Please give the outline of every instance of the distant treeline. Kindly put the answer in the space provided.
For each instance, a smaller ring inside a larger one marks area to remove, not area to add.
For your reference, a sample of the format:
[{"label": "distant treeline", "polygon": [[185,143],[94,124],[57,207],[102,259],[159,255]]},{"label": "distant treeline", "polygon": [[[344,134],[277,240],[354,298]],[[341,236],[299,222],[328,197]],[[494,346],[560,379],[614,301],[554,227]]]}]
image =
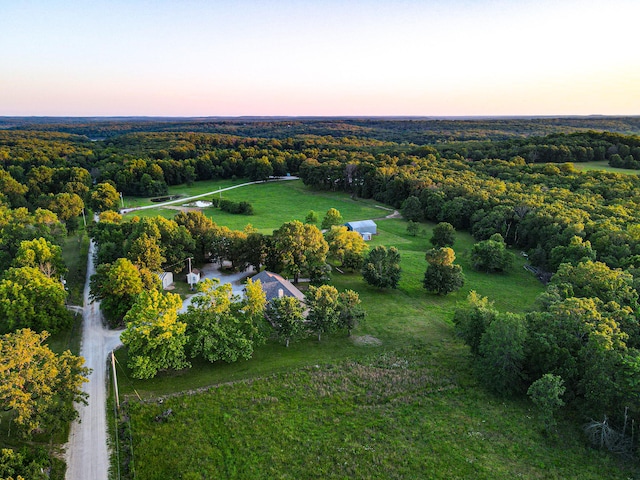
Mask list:
[{"label": "distant treeline", "polygon": [[612,167],[640,169],[640,136],[634,135],[623,135],[615,133],[590,131],[570,134],[556,134],[540,137],[519,138],[497,142],[454,142],[438,146],[439,153],[448,158],[453,158],[457,156],[474,160],[491,159],[511,159],[515,157],[521,157],[530,163],[555,163],[603,161],[607,160]]},{"label": "distant treeline", "polygon": [[502,140],[517,137],[542,136],[550,134],[593,130],[630,134],[640,134],[640,117],[594,117],[522,118],[468,118],[464,119],[407,117],[348,118],[330,117],[306,118],[302,117],[280,118],[195,118],[191,119],[161,118],[40,118],[8,117],[0,118],[0,128],[62,132],[86,136],[92,139],[104,139],[129,133],[148,132],[182,132],[209,133],[251,137],[284,139],[311,136],[331,136],[337,138],[347,137],[404,143],[424,144],[473,140]]},{"label": "distant treeline", "polygon": [[[621,160],[633,166],[640,162],[640,137],[604,132],[588,132],[513,139],[499,142],[454,142],[429,146],[402,144],[365,139],[323,137],[268,139],[197,133],[140,133],[124,135],[102,141],[90,141],[84,137],[56,132],[0,131],[0,184],[5,204],[10,207],[46,208],[72,224],[86,202],[100,210],[104,208],[104,197],[120,191],[126,195],[153,196],[166,194],[168,186],[203,180],[246,177],[255,181],[288,174],[300,175],[306,184],[321,189],[347,191],[358,197],[372,198],[398,208],[411,195],[420,199],[425,219],[452,223],[457,228],[469,229],[479,240],[499,231],[508,243],[530,252],[532,261],[543,268],[553,270],[558,264],[550,257],[553,248],[569,245],[574,235],[590,241],[599,259],[614,267],[631,268],[640,267],[640,237],[631,226],[640,223],[637,192],[640,186],[638,177],[599,172],[578,173],[567,161],[607,160],[613,164]],[[111,184],[110,192],[103,192],[105,184]]]}]

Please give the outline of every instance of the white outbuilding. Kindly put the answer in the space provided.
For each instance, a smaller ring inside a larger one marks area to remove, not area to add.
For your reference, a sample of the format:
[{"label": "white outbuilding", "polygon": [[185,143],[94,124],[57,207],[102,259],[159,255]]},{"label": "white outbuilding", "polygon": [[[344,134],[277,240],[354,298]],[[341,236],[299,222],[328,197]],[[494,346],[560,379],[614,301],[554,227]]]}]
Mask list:
[{"label": "white outbuilding", "polygon": [[365,220],[359,221],[347,222],[345,225],[349,231],[355,231],[361,234],[364,240],[371,240],[371,236],[377,234],[377,227],[376,223],[372,220]]},{"label": "white outbuilding", "polygon": [[173,273],[169,271],[170,272],[162,272],[157,274],[162,284],[162,288],[165,290],[169,289],[173,285],[174,281]]},{"label": "white outbuilding", "polygon": [[186,278],[188,285],[193,289],[195,284],[199,283],[201,278],[200,271],[196,269],[192,269],[188,274],[187,272]]}]

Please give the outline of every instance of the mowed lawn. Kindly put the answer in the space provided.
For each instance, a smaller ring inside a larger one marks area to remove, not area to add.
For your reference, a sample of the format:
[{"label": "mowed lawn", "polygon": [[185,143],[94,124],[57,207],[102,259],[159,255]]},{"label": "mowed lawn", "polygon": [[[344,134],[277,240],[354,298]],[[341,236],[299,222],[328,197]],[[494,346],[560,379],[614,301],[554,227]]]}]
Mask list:
[{"label": "mowed lawn", "polygon": [[608,161],[592,161],[590,162],[579,162],[573,163],[575,168],[580,171],[597,170],[601,170],[614,173],[630,174],[634,174],[636,175],[640,173],[640,171],[637,170],[612,167],[609,165]]},{"label": "mowed lawn", "polygon": [[[253,359],[229,364],[195,361],[192,369],[160,375],[149,381],[132,380],[126,367],[126,351],[118,352],[120,392],[128,400],[136,479],[182,478],[187,479],[295,479],[318,478],[397,479],[628,478],[634,474],[612,457],[586,447],[574,421],[561,421],[558,438],[546,438],[527,398],[507,400],[493,396],[477,383],[468,349],[454,336],[452,319],[455,308],[473,290],[492,299],[498,309],[524,313],[544,287],[522,267],[525,259],[516,253],[514,268],[506,274],[484,274],[471,271],[469,256],[474,240],[464,232],[458,233],[454,250],[468,280],[462,290],[445,297],[427,294],[422,285],[432,224],[421,224],[422,233],[414,238],[406,233],[406,222],[400,219],[378,220],[379,233],[369,245],[397,246],[401,253],[403,274],[398,289],[378,290],[367,285],[359,274],[333,272],[332,283],[340,290],[348,288],[358,291],[368,317],[348,338],[344,332],[325,336],[320,343],[314,336],[286,347],[272,340],[256,350]],[[250,223],[268,232],[291,218],[303,219],[309,209],[324,213],[329,207],[339,208],[346,220],[379,217],[389,212],[373,207],[373,202],[355,201],[344,195],[309,191],[297,181],[245,187],[261,192],[250,198],[237,188],[235,200],[249,200],[257,210]],[[230,223],[239,217],[214,214],[216,222],[242,229],[244,222]],[[156,421],[156,417],[169,409],[173,412],[165,421]]]},{"label": "mowed lawn", "polygon": [[[237,201],[246,201],[252,204],[255,211],[255,215],[234,215],[212,208],[203,208],[202,212],[218,224],[234,229],[242,229],[249,223],[263,233],[269,234],[285,222],[295,220],[303,221],[310,210],[317,212],[320,223],[329,208],[337,208],[346,221],[383,217],[393,212],[375,207],[376,201],[353,199],[347,194],[316,191],[309,189],[299,180],[289,180],[287,181],[274,181],[245,186],[200,199],[207,200],[214,196]],[[197,195],[229,186],[228,182],[197,182],[191,191],[186,186],[178,189],[170,188],[170,194]],[[126,216],[154,216],[161,215],[167,218],[173,218],[177,212],[176,207],[182,204],[176,204],[174,208],[162,208],[131,212]],[[140,205],[147,205],[152,202],[140,200]],[[236,184],[245,183],[238,180]]]}]

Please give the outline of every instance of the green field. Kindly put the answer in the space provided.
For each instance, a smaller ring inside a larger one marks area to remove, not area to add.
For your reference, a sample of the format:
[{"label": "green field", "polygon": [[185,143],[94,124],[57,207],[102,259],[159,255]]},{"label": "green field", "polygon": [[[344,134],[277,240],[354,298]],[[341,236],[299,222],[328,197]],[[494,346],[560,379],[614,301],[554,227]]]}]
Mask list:
[{"label": "green field", "polygon": [[[211,218],[217,223],[233,229],[242,229],[249,223],[262,232],[270,234],[284,222],[294,220],[302,221],[310,210],[316,211],[321,222],[326,211],[333,207],[338,209],[346,221],[383,217],[393,212],[375,207],[376,203],[372,201],[351,199],[348,194],[313,191],[307,188],[298,180],[260,183],[222,192],[222,198],[238,201],[248,201],[254,207],[255,215],[234,215],[212,208],[203,208],[203,213]],[[214,181],[216,182],[197,182],[194,186],[194,191],[190,193],[185,187],[178,189],[170,188],[170,194],[197,195],[229,186],[227,182]],[[127,216],[152,216],[161,215],[171,219],[178,212],[175,208],[161,208],[131,212]],[[150,205],[149,200],[140,200],[140,205]]]},{"label": "green field", "polygon": [[[136,479],[182,478],[187,479],[483,479],[627,479],[632,473],[622,469],[611,456],[585,447],[578,431],[567,422],[561,421],[562,432],[557,439],[547,439],[536,426],[535,415],[525,402],[501,400],[486,393],[473,380],[466,351],[457,342],[443,341],[438,344],[381,354],[371,353],[367,358],[330,364],[323,363],[254,380],[216,386],[203,393],[165,398],[162,403],[131,403],[128,410],[133,434]],[[155,418],[170,409],[173,413],[164,423]]]},{"label": "green field", "polygon": [[[170,187],[168,195],[179,195],[183,197],[188,197],[203,194],[220,188],[224,188],[248,182],[246,179],[230,180],[232,179],[224,179],[226,180],[208,181],[203,181],[195,182],[190,186],[183,184],[176,186]],[[144,198],[142,197],[133,197],[125,196],[123,200],[125,208],[129,208],[152,204],[151,197]]]},{"label": "green field", "polygon": [[601,170],[614,173],[631,174],[636,175],[640,173],[638,170],[626,169],[622,168],[612,167],[608,164],[608,161],[594,161],[590,162],[577,162],[573,164],[576,169],[580,171]]},{"label": "green field", "polygon": [[[132,380],[126,367],[126,351],[118,351],[120,393],[126,400],[134,454],[135,479],[185,478],[290,479],[323,478],[471,478],[477,479],[545,478],[628,478],[635,475],[613,457],[587,448],[573,418],[561,419],[558,438],[546,438],[527,399],[507,400],[493,396],[476,382],[469,350],[454,336],[452,322],[454,308],[472,289],[492,299],[498,309],[524,313],[544,287],[522,267],[524,259],[518,254],[513,268],[507,275],[474,273],[468,260],[474,240],[467,233],[458,233],[454,250],[468,280],[462,290],[445,297],[427,294],[421,285],[432,224],[422,224],[423,233],[415,237],[406,235],[406,222],[400,219],[378,220],[379,235],[370,243],[397,246],[402,256],[403,277],[397,290],[379,290],[366,285],[359,274],[333,273],[332,283],[340,290],[350,288],[358,291],[368,318],[348,339],[345,334],[327,335],[320,343],[313,336],[287,348],[273,341],[257,349],[252,360],[212,365],[198,360],[190,370],[162,374],[149,381]],[[300,182],[258,185],[230,191],[228,198],[250,201],[257,209],[250,222],[267,232],[292,218],[302,219],[310,208],[322,213],[331,207],[339,208],[346,220],[384,216],[385,212],[370,202],[351,200],[347,195],[308,191]],[[244,225],[242,217],[214,213],[215,222],[239,229]],[[169,408],[174,412],[164,423],[153,420]]]}]

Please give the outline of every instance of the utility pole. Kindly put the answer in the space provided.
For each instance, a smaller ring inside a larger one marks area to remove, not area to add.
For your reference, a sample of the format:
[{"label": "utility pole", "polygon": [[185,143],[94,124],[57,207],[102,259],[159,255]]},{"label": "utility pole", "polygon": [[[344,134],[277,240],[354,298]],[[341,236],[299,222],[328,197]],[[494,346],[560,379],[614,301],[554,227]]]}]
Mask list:
[{"label": "utility pole", "polygon": [[121,204],[121,208],[124,209],[124,203],[123,196],[122,192],[119,192],[120,196]]},{"label": "utility pole", "polygon": [[113,373],[114,391],[115,391],[116,405],[118,412],[119,410],[119,398],[117,380],[115,362],[115,358],[113,350],[111,352],[112,369]]},{"label": "utility pole", "polygon": [[82,214],[84,226],[86,229],[86,220],[84,208],[82,210]]}]

